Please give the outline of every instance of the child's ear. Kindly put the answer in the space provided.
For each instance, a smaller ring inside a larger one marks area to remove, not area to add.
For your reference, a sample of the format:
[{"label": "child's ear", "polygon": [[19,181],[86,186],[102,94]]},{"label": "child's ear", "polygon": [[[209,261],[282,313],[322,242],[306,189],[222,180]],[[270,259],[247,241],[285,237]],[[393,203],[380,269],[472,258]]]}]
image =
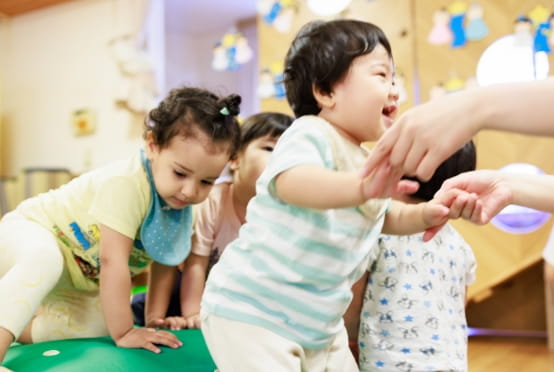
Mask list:
[{"label": "child's ear", "polygon": [[238,156],[235,155],[233,158],[228,161],[229,166],[230,170],[234,171],[238,170],[239,166],[238,161]]},{"label": "child's ear", "polygon": [[150,160],[152,160],[154,153],[154,152],[158,151],[158,147],[156,143],[155,142],[152,131],[148,131],[146,134],[145,143],[145,147],[147,158]]},{"label": "child's ear", "polygon": [[335,105],[333,93],[331,92],[326,92],[322,90],[317,86],[314,83],[312,86],[312,93],[318,105],[321,109],[326,108],[331,108]]}]

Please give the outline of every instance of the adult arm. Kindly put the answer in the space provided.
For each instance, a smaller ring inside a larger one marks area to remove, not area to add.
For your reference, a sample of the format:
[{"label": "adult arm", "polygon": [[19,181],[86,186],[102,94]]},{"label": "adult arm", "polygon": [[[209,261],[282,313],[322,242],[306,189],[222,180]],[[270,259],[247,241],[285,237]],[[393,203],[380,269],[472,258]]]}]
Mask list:
[{"label": "adult arm", "polygon": [[[407,110],[380,139],[372,151],[361,174],[363,178],[377,169],[394,168],[398,173],[414,175],[423,180],[428,180],[440,164],[473,137],[481,129],[500,130],[532,135],[554,135],[554,126],[551,121],[554,116],[554,106],[551,98],[554,94],[554,78],[548,78],[539,81],[503,84],[472,89],[444,96]],[[383,182],[373,185],[372,195],[381,195],[386,188],[386,184],[397,180],[385,177]]]}]

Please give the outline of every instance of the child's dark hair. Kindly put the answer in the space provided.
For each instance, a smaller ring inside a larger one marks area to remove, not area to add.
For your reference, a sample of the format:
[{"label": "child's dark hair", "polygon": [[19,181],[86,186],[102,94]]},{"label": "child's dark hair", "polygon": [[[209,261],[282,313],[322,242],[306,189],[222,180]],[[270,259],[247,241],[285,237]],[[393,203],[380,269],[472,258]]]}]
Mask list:
[{"label": "child's dark hair", "polygon": [[290,47],[285,58],[284,81],[287,99],[296,117],[319,114],[320,109],[312,92],[313,85],[319,88],[322,92],[331,93],[332,87],[344,77],[348,71],[352,62],[355,58],[372,52],[377,45],[381,44],[392,58],[392,51],[387,37],[379,27],[367,22],[352,20],[334,20],[332,21],[316,21],[310,22],[303,26],[297,34]]},{"label": "child's dark hair", "polygon": [[464,172],[476,170],[476,151],[473,141],[469,141],[460,149],[454,154],[443,162],[437,169],[429,181],[423,182],[414,177],[403,177],[403,178],[417,181],[420,186],[416,193],[410,195],[411,197],[426,201],[433,199],[434,194],[439,190],[445,180]]},{"label": "child's dark hair", "polygon": [[198,128],[212,139],[215,143],[230,142],[230,156],[234,156],[240,144],[240,129],[236,117],[240,111],[241,96],[234,94],[224,97],[219,97],[215,94],[205,89],[189,87],[183,87],[171,90],[166,98],[155,108],[149,112],[145,134],[151,131],[156,144],[162,148],[168,146],[171,139],[177,135],[189,136],[194,135],[194,130]]},{"label": "child's dark hair", "polygon": [[262,112],[248,117],[241,126],[241,142],[238,150],[239,152],[246,148],[250,142],[258,138],[267,136],[272,137],[278,137],[291,125],[294,119],[290,116],[282,113],[274,112]]}]

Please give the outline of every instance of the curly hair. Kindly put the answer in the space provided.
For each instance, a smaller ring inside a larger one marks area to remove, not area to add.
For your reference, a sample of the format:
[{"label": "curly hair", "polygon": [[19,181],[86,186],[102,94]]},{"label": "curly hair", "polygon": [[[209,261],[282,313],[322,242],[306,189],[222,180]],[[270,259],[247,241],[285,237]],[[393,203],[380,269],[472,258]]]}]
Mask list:
[{"label": "curly hair", "polygon": [[294,113],[298,117],[305,115],[317,115],[320,110],[312,91],[314,85],[323,92],[330,93],[335,84],[343,79],[355,58],[372,52],[377,45],[383,45],[392,60],[392,53],[389,41],[383,31],[378,27],[370,23],[356,20],[336,20],[332,21],[312,21],[302,27],[292,42],[285,59],[284,81],[287,99]]},{"label": "curly hair", "polygon": [[240,142],[240,128],[236,117],[240,111],[241,96],[234,94],[224,97],[220,97],[205,89],[190,87],[182,87],[171,90],[166,98],[160,102],[158,106],[150,111],[145,126],[145,135],[151,131],[155,143],[161,148],[167,147],[171,139],[179,134],[186,137],[194,135],[194,130],[199,129],[216,143],[223,143],[228,142],[230,146],[230,157],[234,156],[238,149]]}]

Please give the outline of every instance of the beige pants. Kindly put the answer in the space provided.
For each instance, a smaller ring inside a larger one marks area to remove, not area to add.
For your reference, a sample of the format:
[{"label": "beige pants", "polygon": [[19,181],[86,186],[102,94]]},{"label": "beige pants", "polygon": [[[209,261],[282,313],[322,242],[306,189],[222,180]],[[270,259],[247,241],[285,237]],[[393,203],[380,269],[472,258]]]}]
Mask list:
[{"label": "beige pants", "polygon": [[52,233],[40,225],[13,212],[6,215],[0,222],[0,326],[8,330],[17,338],[32,319],[31,335],[33,342],[80,337],[92,337],[108,334],[103,318],[98,292],[87,292],[79,291],[74,288],[64,267],[64,261],[56,240]]},{"label": "beige pants", "polygon": [[358,372],[358,368],[348,346],[348,337],[345,329],[335,337],[331,345],[323,349],[305,349],[298,344],[261,327],[246,323],[235,321],[209,314],[201,314],[202,322],[202,332],[210,352],[220,372],[268,372]]}]

